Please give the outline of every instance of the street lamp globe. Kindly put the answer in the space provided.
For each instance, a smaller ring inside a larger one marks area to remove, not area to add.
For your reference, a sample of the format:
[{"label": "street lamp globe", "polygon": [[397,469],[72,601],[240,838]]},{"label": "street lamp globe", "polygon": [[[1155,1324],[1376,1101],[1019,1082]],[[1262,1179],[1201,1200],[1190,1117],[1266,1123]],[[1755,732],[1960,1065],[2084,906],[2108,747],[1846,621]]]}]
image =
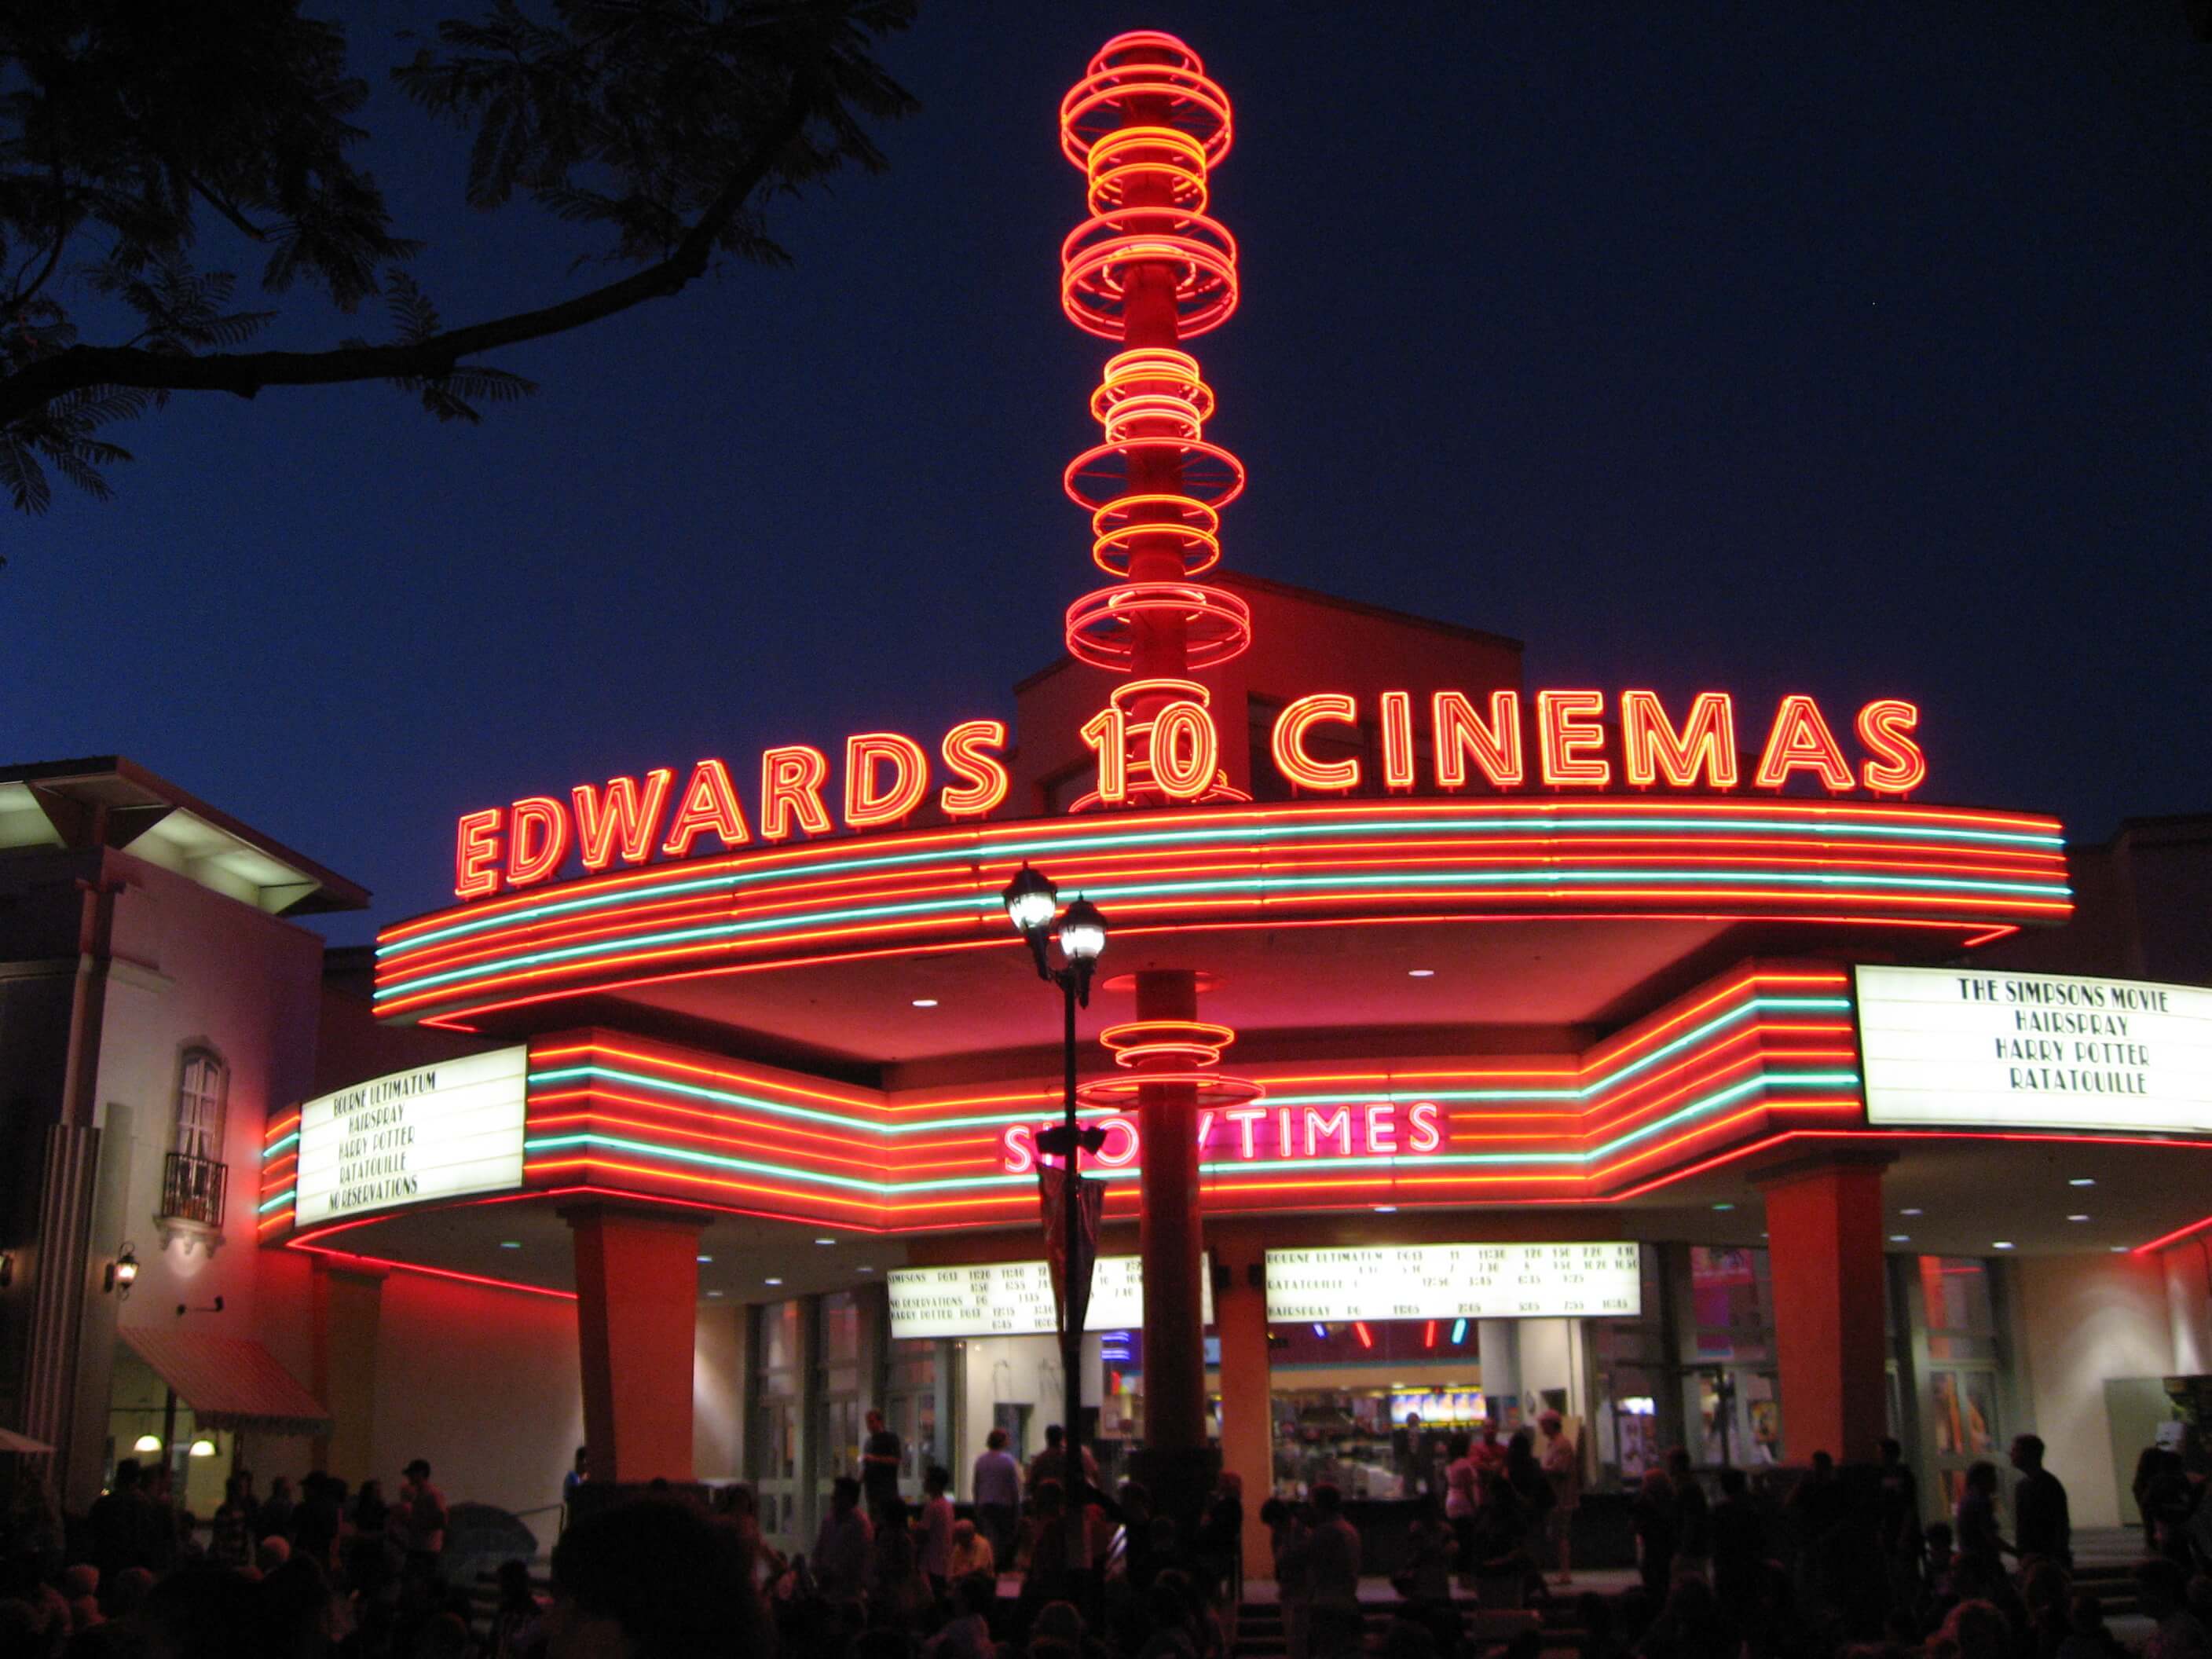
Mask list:
[{"label": "street lamp globe", "polygon": [[1071,963],[1084,965],[1095,962],[1105,948],[1108,930],[1104,915],[1085,898],[1079,896],[1066,909],[1060,921],[1057,936],[1062,951]]},{"label": "street lamp globe", "polygon": [[1009,918],[1022,935],[1038,938],[1050,923],[1057,907],[1057,890],[1054,884],[1025,860],[1001,894]]}]

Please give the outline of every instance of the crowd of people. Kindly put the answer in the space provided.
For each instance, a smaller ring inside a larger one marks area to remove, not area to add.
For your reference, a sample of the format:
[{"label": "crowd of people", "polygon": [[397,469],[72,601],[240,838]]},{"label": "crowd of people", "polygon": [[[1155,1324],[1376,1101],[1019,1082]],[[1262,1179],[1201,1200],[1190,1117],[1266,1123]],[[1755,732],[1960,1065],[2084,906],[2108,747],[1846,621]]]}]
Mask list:
[{"label": "crowd of people", "polygon": [[[234,1472],[213,1514],[198,1517],[178,1501],[168,1469],[124,1458],[74,1534],[64,1523],[37,1470],[17,1470],[0,1534],[0,1659],[228,1659],[231,1655],[313,1659],[343,1651],[366,1659],[477,1659],[471,1597],[441,1576],[449,1514],[426,1460],[410,1462],[388,1498],[379,1480],[363,1480],[356,1490],[326,1473],[273,1479],[263,1494],[250,1471]],[[522,1659],[523,1649],[507,1648],[496,1659]]]},{"label": "crowd of people", "polygon": [[[506,1564],[489,1621],[440,1571],[448,1510],[425,1462],[410,1463],[391,1498],[319,1474],[260,1493],[241,1471],[204,1526],[182,1515],[160,1480],[126,1461],[81,1526],[65,1536],[34,1478],[20,1480],[0,1528],[0,1659],[1229,1659],[1242,1585],[1243,1493],[1224,1475],[1198,1516],[1164,1515],[1138,1481],[1102,1490],[1088,1453],[1074,1466],[1057,1430],[1025,1467],[995,1433],[972,1469],[972,1504],[956,1506],[947,1469],[927,1468],[919,1503],[902,1495],[906,1449],[873,1418],[851,1474],[839,1477],[811,1550],[786,1555],[771,1547],[749,1487],[672,1491],[576,1507],[551,1556],[550,1595],[520,1560]],[[1449,1437],[1388,1595],[1372,1580],[1368,1545],[1334,1486],[1261,1504],[1290,1659],[1526,1659],[1570,1650],[1587,1659],[2124,1659],[2098,1595],[2075,1583],[2069,1506],[2033,1435],[2014,1442],[2008,1498],[1992,1464],[1966,1470],[1948,1522],[1924,1525],[1922,1495],[1896,1442],[1841,1467],[1820,1453],[1784,1495],[1753,1490],[1742,1470],[1722,1468],[1711,1492],[1682,1453],[1643,1475],[1632,1495],[1638,1582],[1610,1595],[1574,1584],[1563,1520],[1580,1500],[1578,1465],[1559,1425],[1534,1436]],[[2129,1586],[2150,1628],[2141,1659],[2212,1659],[2212,1519],[2204,1470],[2154,1448],[2135,1481],[2149,1552]]]}]

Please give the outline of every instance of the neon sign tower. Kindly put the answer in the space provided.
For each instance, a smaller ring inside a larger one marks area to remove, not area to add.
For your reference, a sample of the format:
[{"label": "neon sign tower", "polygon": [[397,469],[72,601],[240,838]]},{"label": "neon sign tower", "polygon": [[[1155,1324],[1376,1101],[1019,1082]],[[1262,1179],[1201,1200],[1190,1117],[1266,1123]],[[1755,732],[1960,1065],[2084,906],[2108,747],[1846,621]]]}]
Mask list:
[{"label": "neon sign tower", "polygon": [[[1237,596],[1198,580],[1220,560],[1220,513],[1244,488],[1242,462],[1203,434],[1215,401],[1185,343],[1228,319],[1238,299],[1235,239],[1208,211],[1210,169],[1227,155],[1233,137],[1230,101],[1184,42],[1160,32],[1133,32],[1109,40],[1060,104],[1060,147],[1086,177],[1089,215],[1062,242],[1061,306],[1079,329],[1118,344],[1090,402],[1103,440],[1071,461],[1063,477],[1067,495],[1091,513],[1094,562],[1118,583],[1085,594],[1066,615],[1066,645],[1079,660],[1127,677],[1085,733],[1099,757],[1098,786],[1078,808],[1249,799],[1224,778],[1206,689],[1190,675],[1237,657],[1250,643],[1250,611]],[[1148,1474],[1169,1504],[1204,1478],[1206,1443],[1199,1158],[1193,1124],[1199,1104],[1247,1101],[1259,1088],[1213,1070],[1233,1031],[1197,1020],[1198,975],[1190,969],[1150,969],[1134,975],[1137,1019],[1103,1034],[1121,1072],[1085,1090],[1088,1103],[1126,1109],[1133,1095],[1145,1145],[1141,1246],[1146,1280],[1144,1364]]]}]

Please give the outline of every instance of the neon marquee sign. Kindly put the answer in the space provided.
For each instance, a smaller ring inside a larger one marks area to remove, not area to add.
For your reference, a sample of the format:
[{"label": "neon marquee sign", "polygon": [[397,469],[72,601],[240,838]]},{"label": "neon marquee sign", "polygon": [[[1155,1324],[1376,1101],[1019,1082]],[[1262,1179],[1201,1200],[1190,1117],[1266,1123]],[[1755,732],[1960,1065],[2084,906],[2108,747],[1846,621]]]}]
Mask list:
[{"label": "neon marquee sign", "polygon": [[[1848,726],[1859,757],[1855,761],[1814,697],[1796,694],[1781,698],[1755,756],[1739,750],[1734,702],[1727,691],[1701,691],[1677,719],[1650,690],[1627,689],[1613,700],[1592,690],[1494,690],[1479,704],[1457,690],[1381,692],[1369,706],[1352,693],[1316,692],[1286,703],[1273,723],[1267,754],[1278,775],[1295,791],[1320,793],[1553,790],[1783,791],[1804,776],[1830,792],[1904,796],[1926,781],[1927,762],[1915,737],[1920,710],[1902,699],[1877,699],[1860,708]],[[928,815],[955,821],[987,817],[1005,804],[1011,788],[1006,723],[984,718],[952,726],[933,751],[905,734],[875,731],[847,738],[839,787],[831,788],[830,756],[806,744],[769,747],[759,756],[757,836],[728,763],[702,758],[681,780],[670,767],[467,812],[457,823],[454,892],[465,901],[554,879],[574,855],[588,872],[750,845],[889,828]],[[1223,744],[1202,689],[1189,682],[1145,682],[1169,696],[1139,720],[1119,695],[1079,732],[1097,758],[1097,786],[1076,807],[1147,800],[1191,803],[1232,799],[1218,767]],[[1380,738],[1375,765],[1358,753],[1316,754],[1329,734],[1359,744],[1370,728]]]},{"label": "neon marquee sign", "polygon": [[[1424,1100],[1407,1103],[1384,1100],[1364,1103],[1282,1105],[1253,1104],[1198,1111],[1197,1135],[1201,1161],[1230,1164],[1425,1155],[1443,1150],[1446,1136],[1437,1103]],[[1109,1170],[1133,1166],[1141,1153],[1141,1134],[1133,1115],[1115,1112],[1091,1120],[1107,1134],[1104,1144],[1091,1161],[1094,1167]],[[1040,1161],[1036,1139],[1038,1125],[1015,1123],[1002,1130],[998,1142],[1001,1170],[1018,1175],[1034,1172]]]}]

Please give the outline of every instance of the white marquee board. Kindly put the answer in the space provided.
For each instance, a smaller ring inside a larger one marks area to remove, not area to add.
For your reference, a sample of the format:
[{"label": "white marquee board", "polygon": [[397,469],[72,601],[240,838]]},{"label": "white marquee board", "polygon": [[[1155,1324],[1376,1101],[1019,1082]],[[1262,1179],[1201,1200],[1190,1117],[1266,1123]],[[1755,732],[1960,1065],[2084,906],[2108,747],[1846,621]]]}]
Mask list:
[{"label": "white marquee board", "polygon": [[2002,1127],[2154,1133],[2212,1133],[2212,989],[2106,977],[1863,965],[1856,968],[1859,1027],[1869,1122],[1879,1126]]},{"label": "white marquee board", "polygon": [[522,1178],[527,1048],[517,1046],[398,1072],[308,1101],[301,1107],[295,1220],[300,1226],[430,1200],[517,1189]]}]

